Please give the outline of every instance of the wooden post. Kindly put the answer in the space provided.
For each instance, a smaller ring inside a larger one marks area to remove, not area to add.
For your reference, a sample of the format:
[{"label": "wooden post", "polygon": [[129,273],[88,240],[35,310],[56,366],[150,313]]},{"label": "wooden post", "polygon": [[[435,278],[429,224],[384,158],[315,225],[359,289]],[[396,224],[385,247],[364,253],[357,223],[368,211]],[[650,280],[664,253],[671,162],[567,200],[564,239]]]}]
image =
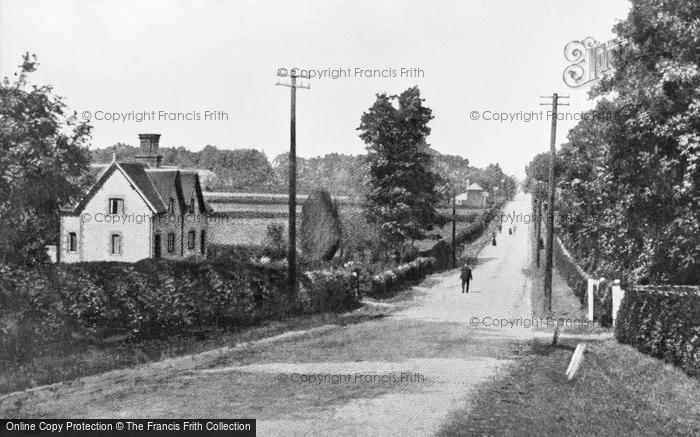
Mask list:
[{"label": "wooden post", "polygon": [[593,279],[588,277],[587,282],[587,319],[592,322],[594,319],[594,290],[597,286],[598,280]]},{"label": "wooden post", "polygon": [[296,92],[297,88],[309,89],[309,86],[297,85],[297,75],[293,69],[290,75],[291,83],[287,84],[277,82],[275,85],[289,87],[291,94],[290,117],[290,143],[289,166],[289,200],[288,204],[289,208],[288,229],[288,288],[295,291],[297,287],[296,272],[297,268],[296,255]]},{"label": "wooden post", "polygon": [[619,278],[613,281],[612,290],[612,311],[613,327],[616,326],[617,316],[621,302],[624,297],[625,290],[621,289]]}]

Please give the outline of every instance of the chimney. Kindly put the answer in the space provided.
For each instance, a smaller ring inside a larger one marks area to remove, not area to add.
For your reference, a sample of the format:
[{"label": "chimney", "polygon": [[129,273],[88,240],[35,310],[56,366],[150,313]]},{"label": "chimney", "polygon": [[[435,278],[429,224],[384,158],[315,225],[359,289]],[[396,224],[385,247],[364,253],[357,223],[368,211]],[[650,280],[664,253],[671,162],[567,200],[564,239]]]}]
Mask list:
[{"label": "chimney", "polygon": [[137,155],[136,158],[141,159],[150,166],[155,168],[159,168],[163,157],[159,153],[159,142],[160,134],[139,134],[140,148],[141,155]]}]

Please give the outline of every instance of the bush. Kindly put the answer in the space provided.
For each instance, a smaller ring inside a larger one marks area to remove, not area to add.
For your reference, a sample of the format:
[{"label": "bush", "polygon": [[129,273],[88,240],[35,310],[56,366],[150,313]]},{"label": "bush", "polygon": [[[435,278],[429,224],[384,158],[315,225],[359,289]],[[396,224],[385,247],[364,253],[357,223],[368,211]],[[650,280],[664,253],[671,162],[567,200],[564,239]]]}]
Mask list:
[{"label": "bush", "polygon": [[334,203],[329,193],[325,190],[314,190],[303,204],[302,211],[301,236],[301,249],[306,258],[313,261],[327,261],[331,259],[340,245],[341,230],[338,205]]},{"label": "bush", "polygon": [[618,341],[633,345],[640,351],[663,359],[678,366],[692,376],[700,376],[700,303],[700,287],[682,286],[635,286],[626,292],[618,313],[615,334]]},{"label": "bush", "polygon": [[356,305],[355,288],[350,273],[307,274],[302,281],[302,292],[295,296],[287,290],[285,269],[275,267],[218,261],[205,262],[179,262],[149,259],[134,264],[102,262],[51,265],[30,270],[0,265],[0,350],[9,351],[2,358],[21,360],[50,343],[63,343],[84,340],[99,341],[116,336],[138,339],[158,338],[174,334],[185,334],[212,327],[228,328],[249,325],[264,319],[282,317],[289,314],[325,311],[340,311],[352,308]]},{"label": "bush", "polygon": [[[554,248],[553,257],[555,266],[582,305],[585,304],[587,289],[587,281],[588,277],[586,273],[577,265],[575,260],[563,245],[560,239],[557,237],[554,242]],[[612,301],[610,299],[610,306]]]},{"label": "bush", "polygon": [[423,279],[426,275],[435,271],[438,267],[438,263],[436,259],[431,257],[426,258],[420,257],[415,260],[405,264],[400,265],[390,270],[383,272],[372,277],[369,293],[371,296],[378,297],[389,294],[405,286],[409,283],[413,283]]}]

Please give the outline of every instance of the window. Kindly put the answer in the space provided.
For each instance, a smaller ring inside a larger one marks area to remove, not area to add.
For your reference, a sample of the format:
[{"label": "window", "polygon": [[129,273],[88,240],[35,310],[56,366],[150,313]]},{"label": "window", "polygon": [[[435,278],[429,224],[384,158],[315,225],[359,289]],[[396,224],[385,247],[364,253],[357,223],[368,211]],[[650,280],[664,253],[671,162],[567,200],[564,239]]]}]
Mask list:
[{"label": "window", "polygon": [[194,214],[195,208],[195,200],[194,198],[195,197],[191,198],[188,209],[188,211],[190,214]]},{"label": "window", "polygon": [[111,254],[114,255],[120,255],[121,253],[121,235],[116,233],[111,235]]},{"label": "window", "polygon": [[202,255],[206,254],[206,234],[204,230],[202,230],[200,236],[200,249]]},{"label": "window", "polygon": [[167,249],[168,253],[173,253],[175,250],[175,234],[173,233],[168,233],[167,238]]},{"label": "window", "polygon": [[109,214],[123,214],[124,212],[124,203],[123,199],[119,198],[110,198],[109,201]]},{"label": "window", "polygon": [[195,249],[195,246],[196,234],[194,230],[190,230],[188,233],[188,244],[187,246],[189,250]]},{"label": "window", "polygon": [[168,213],[173,213],[174,211],[174,198],[171,197],[169,200],[168,209]]},{"label": "window", "polygon": [[70,232],[68,235],[68,251],[73,252],[77,251],[77,236],[75,232]]}]

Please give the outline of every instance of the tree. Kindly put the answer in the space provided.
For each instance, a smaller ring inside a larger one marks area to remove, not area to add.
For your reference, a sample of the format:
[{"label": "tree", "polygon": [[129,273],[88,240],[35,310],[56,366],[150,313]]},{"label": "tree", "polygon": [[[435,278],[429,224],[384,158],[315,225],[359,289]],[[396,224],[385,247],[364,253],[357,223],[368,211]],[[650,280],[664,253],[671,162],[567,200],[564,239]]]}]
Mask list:
[{"label": "tree", "polygon": [[0,87],[0,193],[0,262],[25,263],[38,263],[46,260],[45,244],[58,244],[59,206],[73,203],[92,181],[89,169],[90,157],[87,147],[91,128],[86,122],[78,122],[76,114],[66,115],[67,108],[60,97],[53,94],[52,86],[29,85],[28,77],[37,67],[36,56],[31,56],[27,53],[23,57],[19,73],[13,83],[6,76]]},{"label": "tree", "polygon": [[424,106],[417,86],[405,91],[398,96],[394,95],[378,94],[372,107],[361,116],[360,137],[367,145],[369,170],[369,190],[365,198],[365,210],[370,222],[379,224],[382,235],[390,244],[400,244],[407,240],[421,239],[435,226],[443,226],[446,220],[435,210],[441,200],[437,188],[442,179],[433,170],[433,158],[426,140],[430,132],[428,122],[433,118],[431,109]]},{"label": "tree", "polygon": [[570,144],[563,149],[565,170],[561,185],[563,206],[569,219],[563,226],[570,241],[589,257],[591,264],[602,270],[626,273],[630,281],[700,284],[700,60],[700,3],[693,0],[633,0],[629,17],[615,26],[616,33],[628,41],[616,54],[613,75],[604,79],[591,90],[591,97],[597,100],[596,106],[569,135]]},{"label": "tree", "polygon": [[310,194],[304,203],[302,209],[301,238],[301,249],[307,258],[314,261],[322,260],[327,261],[331,259],[339,247],[341,234],[338,206],[331,198],[330,194],[325,190],[317,189]]}]

